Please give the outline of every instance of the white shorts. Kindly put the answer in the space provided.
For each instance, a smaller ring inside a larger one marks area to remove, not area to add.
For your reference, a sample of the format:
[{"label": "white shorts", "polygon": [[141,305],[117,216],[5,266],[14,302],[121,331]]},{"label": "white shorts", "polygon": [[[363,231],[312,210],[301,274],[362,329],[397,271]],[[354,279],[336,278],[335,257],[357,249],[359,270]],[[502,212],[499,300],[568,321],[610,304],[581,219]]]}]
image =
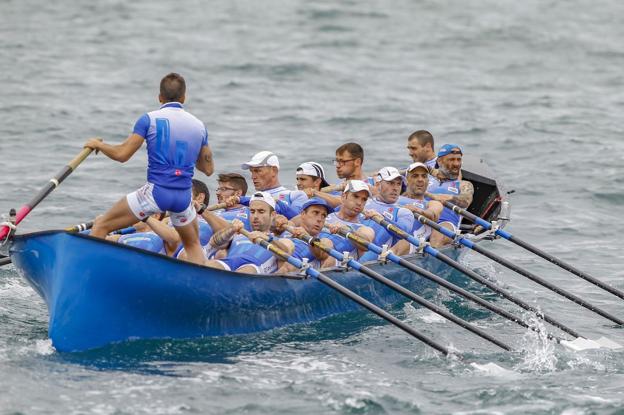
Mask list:
[{"label": "white shorts", "polygon": [[[127,195],[126,198],[130,208],[134,215],[140,220],[142,220],[156,213],[163,213],[163,212],[155,201],[153,194],[153,189],[154,185],[152,183],[148,183],[134,192]],[[174,227],[180,227],[191,224],[196,217],[196,212],[191,202],[186,209],[181,212],[169,212],[170,214],[171,221]]]}]

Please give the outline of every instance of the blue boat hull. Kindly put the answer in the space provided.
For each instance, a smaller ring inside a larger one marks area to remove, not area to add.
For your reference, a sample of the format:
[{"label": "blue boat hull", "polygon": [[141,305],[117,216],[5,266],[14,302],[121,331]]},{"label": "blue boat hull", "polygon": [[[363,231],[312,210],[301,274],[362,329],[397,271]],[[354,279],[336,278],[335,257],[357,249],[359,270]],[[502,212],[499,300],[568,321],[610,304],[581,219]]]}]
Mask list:
[{"label": "blue boat hull", "polygon": [[[266,275],[262,276],[240,274],[198,266],[126,246],[63,231],[49,231],[16,236],[11,247],[11,257],[15,266],[46,302],[49,313],[49,336],[58,351],[81,351],[131,339],[170,338],[189,338],[257,332],[291,324],[310,322],[335,314],[356,310],[359,306],[332,289],[315,280]],[[336,281],[378,305],[385,306],[405,301],[404,297],[356,272],[333,269],[325,273]],[[429,281],[393,264],[375,264],[371,266],[396,282],[418,292],[433,286]],[[409,260],[442,275],[450,271],[433,259],[411,256]],[[450,248],[444,252],[456,259],[463,253],[462,249]]]}]

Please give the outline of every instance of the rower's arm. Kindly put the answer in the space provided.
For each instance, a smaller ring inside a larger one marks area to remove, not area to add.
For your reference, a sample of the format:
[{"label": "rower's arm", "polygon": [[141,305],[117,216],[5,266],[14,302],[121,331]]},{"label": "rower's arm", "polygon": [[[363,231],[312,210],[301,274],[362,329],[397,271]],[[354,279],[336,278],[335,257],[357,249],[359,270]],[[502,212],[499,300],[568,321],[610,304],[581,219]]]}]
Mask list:
[{"label": "rower's arm", "polygon": [[236,227],[230,225],[224,229],[214,233],[209,242],[210,246],[217,250],[225,248],[229,245],[233,238],[237,233],[238,231]]},{"label": "rower's arm", "polygon": [[472,183],[468,181],[461,181],[460,186],[460,191],[459,195],[452,195],[436,194],[426,193],[427,196],[433,200],[440,201],[448,201],[462,208],[466,209],[472,203],[474,191],[474,187]]},{"label": "rower's arm", "polygon": [[338,196],[332,195],[328,193],[322,192],[324,191],[311,190],[310,192],[311,196],[307,195],[310,197],[314,197],[319,198],[324,200],[333,208],[335,208],[342,204],[340,195]]},{"label": "rower's arm", "polygon": [[161,221],[150,217],[149,216],[145,223],[151,228],[151,230],[155,233],[171,248],[175,249],[181,242],[181,238],[178,232],[174,228],[169,226]]},{"label": "rower's arm", "polygon": [[113,160],[123,163],[129,160],[143,144],[145,138],[133,132],[123,143],[116,145],[111,145],[103,142],[103,140],[99,138],[92,138],[87,141],[84,146],[86,148],[91,148],[97,151],[100,151]]},{"label": "rower's arm", "polygon": [[230,222],[218,216],[211,211],[205,210],[202,214],[202,216],[206,221],[214,233],[216,233],[230,226]]},{"label": "rower's arm", "polygon": [[435,222],[437,222],[443,210],[443,204],[438,201],[432,200],[428,203],[426,211],[425,209],[422,214],[429,219]]},{"label": "rower's arm", "polygon": [[214,171],[214,164],[212,151],[209,145],[205,145],[201,147],[201,149],[196,164],[196,168],[201,171],[208,176],[212,175]]}]

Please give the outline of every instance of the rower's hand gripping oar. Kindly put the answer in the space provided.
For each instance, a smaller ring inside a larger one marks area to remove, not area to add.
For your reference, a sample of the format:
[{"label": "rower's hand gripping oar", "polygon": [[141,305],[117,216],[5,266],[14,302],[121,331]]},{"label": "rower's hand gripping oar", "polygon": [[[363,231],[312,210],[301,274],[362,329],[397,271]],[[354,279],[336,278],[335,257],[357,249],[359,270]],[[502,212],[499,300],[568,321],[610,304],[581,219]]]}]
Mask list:
[{"label": "rower's hand gripping oar", "polygon": [[303,262],[285,252],[273,244],[265,240],[259,238],[254,240],[252,236],[248,231],[241,229],[240,233],[249,238],[255,243],[266,249],[274,255],[286,261],[292,265],[304,271],[309,276],[337,291],[348,298],[382,318],[416,338],[430,346],[447,357],[450,353],[447,348],[423,335],[411,327],[382,309],[313,268],[308,266],[304,266]]},{"label": "rower's hand gripping oar", "polygon": [[579,297],[565,290],[560,288],[525,269],[511,262],[463,237],[456,235],[456,233],[434,222],[422,215],[415,213],[416,219],[421,223],[430,227],[464,246],[481,254],[515,272],[543,286],[560,295],[585,308],[619,325],[624,325],[624,321],[601,309],[585,301]]},{"label": "rower's hand gripping oar", "polygon": [[578,276],[612,294],[624,300],[624,292],[613,287],[578,269],[562,260],[557,258],[522,240],[508,232],[498,228],[491,223],[465,210],[458,206],[453,204],[448,201],[443,201],[444,206],[456,213],[467,218],[487,230],[494,230],[495,234],[531,252],[573,274]]},{"label": "rower's hand gripping oar", "polygon": [[[94,149],[88,148],[84,148],[81,152],[53,177],[39,192],[30,202],[20,208],[15,217],[15,226],[19,224],[39,203],[57,187],[90,155]],[[6,238],[10,231],[11,226],[7,225],[0,226],[0,241]]]},{"label": "rower's hand gripping oar", "polygon": [[[298,238],[311,246],[319,248],[334,258],[342,262],[346,262],[346,265],[366,275],[400,293],[408,298],[451,321],[507,351],[512,350],[509,346],[502,342],[490,336],[486,333],[478,328],[448,312],[411,291],[349,257],[328,246],[325,246],[322,241],[309,235],[302,235]],[[294,233],[294,229],[290,226],[286,228],[289,232]]]},{"label": "rower's hand gripping oar", "polygon": [[[376,215],[371,218],[390,232],[394,234],[398,237],[406,240],[420,249],[425,253],[441,261],[463,273],[473,280],[482,284],[511,302],[534,314],[555,327],[575,337],[573,341],[564,340],[547,333],[549,339],[553,338],[563,345],[578,351],[587,349],[603,347],[611,349],[618,349],[623,346],[609,339],[602,337],[596,340],[587,339],[579,334],[574,330],[539,310],[494,284],[468,268],[460,264],[431,246],[427,243],[423,243],[408,233],[404,231],[397,224]],[[484,306],[500,315],[536,332],[541,332],[538,328],[531,326],[511,315],[504,310],[500,309],[503,313],[489,307],[490,303],[486,302],[479,297],[474,296],[479,300],[485,302]],[[367,247],[377,253],[381,253],[381,248],[369,243]]]}]

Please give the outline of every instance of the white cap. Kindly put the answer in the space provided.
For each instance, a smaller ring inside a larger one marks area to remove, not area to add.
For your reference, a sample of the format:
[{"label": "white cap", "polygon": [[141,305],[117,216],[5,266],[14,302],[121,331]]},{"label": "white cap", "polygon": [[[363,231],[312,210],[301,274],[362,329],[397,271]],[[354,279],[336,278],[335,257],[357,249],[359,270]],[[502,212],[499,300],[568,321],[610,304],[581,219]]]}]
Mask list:
[{"label": "white cap", "polygon": [[273,152],[267,151],[262,151],[255,154],[250,161],[242,164],[241,167],[243,170],[247,170],[253,167],[274,166],[278,168],[280,167],[278,158]]},{"label": "white cap", "polygon": [[318,163],[310,161],[311,162],[305,162],[298,166],[296,170],[296,175],[306,175],[320,178],[322,182],[320,187],[324,187],[329,186],[325,178],[325,173],[323,167]]},{"label": "white cap", "polygon": [[356,193],[362,191],[364,191],[368,192],[370,198],[371,196],[372,198],[372,194],[368,185],[364,181],[358,180],[348,180],[347,183],[343,192],[344,193],[350,192],[351,193]]},{"label": "white cap", "polygon": [[428,171],[429,173],[429,169],[427,165],[421,162],[415,162],[411,164],[410,164],[407,170],[409,172],[416,169],[417,168],[422,168]]},{"label": "white cap", "polygon": [[398,170],[394,167],[382,167],[384,168],[380,169],[376,177],[376,181],[379,182],[383,180],[384,181],[391,181],[402,176]]},{"label": "white cap", "polygon": [[251,197],[249,202],[258,201],[262,201],[266,203],[274,209],[275,209],[276,204],[274,198],[267,192],[255,192]]}]

